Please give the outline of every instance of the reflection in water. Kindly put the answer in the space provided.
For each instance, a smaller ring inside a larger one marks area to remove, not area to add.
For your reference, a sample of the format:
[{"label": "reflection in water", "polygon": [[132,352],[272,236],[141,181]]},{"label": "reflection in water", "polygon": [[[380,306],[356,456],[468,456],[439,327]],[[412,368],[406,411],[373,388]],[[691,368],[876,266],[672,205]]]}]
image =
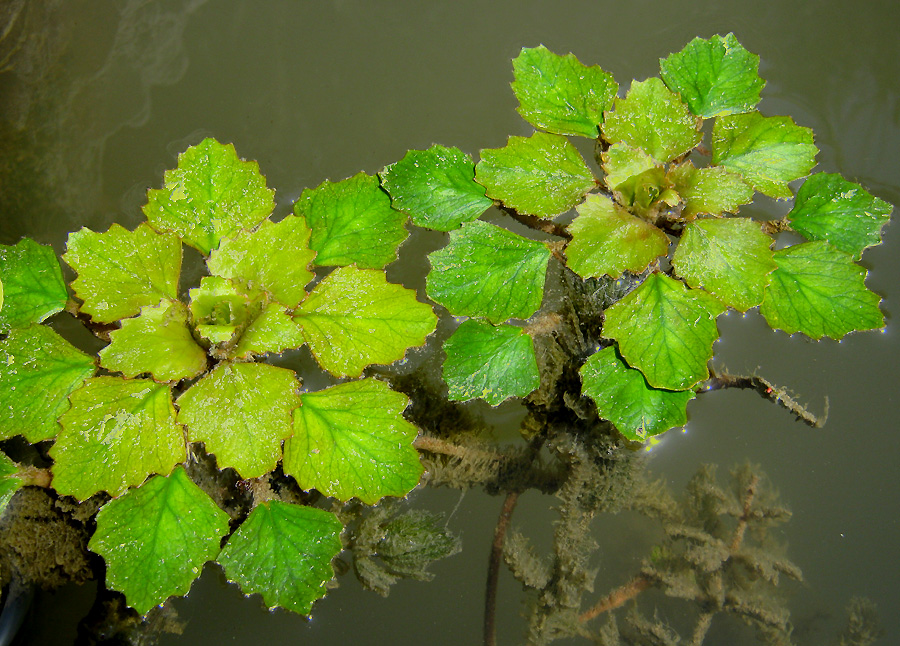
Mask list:
[{"label": "reflection in water", "polygon": [[78,43],[65,24],[84,12],[98,12],[96,4],[50,0],[17,0],[0,9],[0,105],[0,187],[0,210],[4,215],[1,243],[13,243],[26,233],[42,242],[59,242],[48,237],[61,221],[70,223],[64,228],[75,229],[92,213],[113,211],[114,205],[100,203],[102,192],[101,168],[106,141],[123,127],[140,127],[151,115],[151,92],[154,86],[178,82],[189,65],[183,47],[184,28],[191,15],[207,0],[173,0],[169,2],[128,1],[118,13],[111,5],[103,10],[119,20],[111,41],[102,36],[112,31],[97,23],[93,39]]}]

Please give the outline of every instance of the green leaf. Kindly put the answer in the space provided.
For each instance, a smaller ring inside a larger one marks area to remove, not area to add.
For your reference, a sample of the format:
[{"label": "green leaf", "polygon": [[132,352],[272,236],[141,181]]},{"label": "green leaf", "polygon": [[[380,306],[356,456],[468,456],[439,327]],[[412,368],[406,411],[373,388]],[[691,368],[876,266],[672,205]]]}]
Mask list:
[{"label": "green leaf", "polygon": [[19,471],[17,465],[4,454],[0,451],[0,515],[2,515],[16,491],[23,486],[24,482],[19,475]]},{"label": "green leaf", "polygon": [[535,48],[523,48],[513,62],[515,80],[511,86],[520,104],[517,110],[524,119],[536,127],[559,135],[579,135],[594,139],[598,137],[598,126],[603,120],[603,112],[612,106],[618,87],[611,74],[604,71],[598,66],[585,66],[571,53],[564,56],[557,55],[542,45]]},{"label": "green leaf", "polygon": [[852,331],[882,328],[885,320],[878,306],[880,298],[865,287],[866,270],[852,262],[852,257],[822,240],[800,244],[775,252],[774,258],[778,267],[773,273],[760,310],[770,326],[788,333],[800,332],[816,340],[824,336],[838,339]]},{"label": "green leaf", "polygon": [[827,240],[834,247],[859,259],[866,248],[880,244],[882,227],[888,222],[893,206],[870,194],[857,184],[848,181],[836,174],[819,173],[808,178],[799,189],[792,209],[786,216],[794,230],[810,240]]},{"label": "green leaf", "polygon": [[56,436],[60,429],[57,419],[68,407],[68,396],[95,372],[94,360],[78,350],[49,327],[37,325],[11,330],[7,338],[0,342],[0,439],[4,440],[20,434],[32,443],[50,439]]},{"label": "green leaf", "polygon": [[673,257],[676,272],[693,288],[702,287],[716,296],[720,301],[742,312],[761,303],[769,277],[776,265],[772,258],[772,238],[762,232],[759,223],[747,218],[730,218],[726,219],[707,219],[695,221],[687,225]]},{"label": "green leaf", "polygon": [[275,300],[290,308],[296,307],[306,296],[305,285],[315,277],[310,267],[316,253],[309,249],[310,231],[304,218],[289,215],[276,224],[266,220],[253,232],[242,231],[221,241],[218,249],[211,252],[207,265],[213,276],[242,281],[252,290],[264,290]]},{"label": "green leaf", "polygon": [[294,413],[294,436],[285,443],[284,472],[294,476],[304,490],[314,489],[343,501],[355,497],[368,504],[373,504],[385,496],[403,497],[417,485],[424,469],[412,444],[419,431],[401,416],[410,401],[405,395],[393,391],[383,382],[370,378],[342,384],[317,392],[301,394],[301,405]]},{"label": "green leaf", "polygon": [[52,248],[24,237],[15,246],[0,245],[0,334],[12,328],[24,328],[33,323],[40,323],[50,316],[64,309],[68,299],[68,294],[58,261]]},{"label": "green leaf", "polygon": [[326,583],[335,576],[330,562],[342,549],[340,537],[343,526],[334,514],[318,509],[272,500],[258,505],[230,538],[217,559],[229,579],[239,584],[245,594],[260,593],[266,605],[272,608],[280,606],[302,614],[309,614],[313,603],[326,594]]},{"label": "green leaf", "polygon": [[725,116],[715,120],[712,138],[712,164],[722,166],[738,174],[757,190],[773,198],[790,198],[792,194],[787,183],[805,176],[815,165],[815,156],[818,151],[813,142],[813,134],[811,129],[796,125],[790,117],[765,117],[755,112]]},{"label": "green leaf", "polygon": [[610,346],[592,355],[579,371],[583,381],[582,392],[595,402],[600,416],[612,422],[620,433],[630,440],[643,442],[649,437],[686,423],[686,404],[695,396],[692,390],[675,391],[659,389],[650,387],[641,372],[626,365],[616,351],[615,347]]},{"label": "green leaf", "polygon": [[661,77],[668,87],[679,94],[688,105],[693,114],[706,118],[751,111],[759,102],[761,90],[766,83],[758,76],[759,57],[747,51],[730,32],[724,37],[716,35],[708,39],[695,38],[682,50],[660,60]]},{"label": "green leaf", "polygon": [[299,384],[294,371],[260,363],[220,363],[217,367],[188,389],[178,400],[178,421],[186,425],[190,442],[205,442],[207,450],[215,455],[219,469],[233,467],[243,479],[258,477],[274,469],[281,455],[281,441],[292,434],[291,412],[299,403],[298,394]]},{"label": "green leaf", "polygon": [[178,284],[182,258],[181,243],[175,235],[159,234],[146,224],[141,224],[133,232],[114,223],[106,233],[96,233],[86,228],[69,234],[67,248],[63,258],[79,275],[71,284],[76,294],[84,303],[80,309],[98,322],[107,323],[136,315],[145,305],[154,305],[164,298],[178,300]]},{"label": "green leaf", "polygon": [[458,149],[435,145],[425,151],[409,151],[402,160],[386,167],[380,174],[382,185],[390,195],[393,208],[408,214],[415,225],[441,231],[451,231],[464,222],[476,219],[494,203],[485,196],[485,188],[474,181],[475,167],[470,157]]},{"label": "green leaf", "polygon": [[389,364],[402,358],[410,347],[424,344],[426,337],[435,330],[437,319],[430,306],[417,301],[414,291],[387,282],[384,272],[353,267],[343,267],[335,270],[322,280],[295,312],[294,321],[300,325],[304,336],[319,364],[334,375],[358,377],[366,366],[373,364]]},{"label": "green leaf", "polygon": [[685,104],[656,77],[642,82],[634,81],[625,98],[616,98],[613,111],[608,113],[602,126],[603,138],[610,143],[622,142],[643,150],[655,159],[664,162],[671,160],[689,151],[701,141],[700,119],[692,115]]},{"label": "green leaf", "polygon": [[144,379],[129,380],[118,377],[93,377],[70,395],[71,408],[59,418],[63,428],[49,454],[53,459],[53,486],[62,495],[73,495],[81,501],[100,491],[106,491],[113,497],[119,496],[131,486],[138,486],[152,473],[168,474],[176,464],[184,461],[186,456],[184,436],[181,427],[177,424],[169,386]]},{"label": "green leaf", "polygon": [[739,176],[721,167],[708,167],[697,169],[689,160],[681,164],[673,167],[669,170],[668,177],[674,184],[674,188],[684,201],[684,206],[681,213],[682,218],[691,219],[700,214],[720,215],[724,212],[737,213],[739,206],[751,203],[754,193],[753,188]]},{"label": "green leaf", "polygon": [[88,545],[89,549],[103,557],[106,564],[106,586],[125,594],[126,602],[141,614],[164,602],[170,595],[187,595],[192,581],[199,575],[203,564],[218,555],[221,538],[228,533],[228,516],[190,479],[180,465],[170,476],[152,478],[142,486],[102,506],[96,518],[97,527]]},{"label": "green leaf", "polygon": [[503,228],[481,221],[473,221],[450,233],[450,243],[428,256],[432,268],[426,279],[426,294],[433,300],[444,306],[454,315],[484,317],[494,322],[502,322],[511,318],[528,319],[541,305],[550,251],[544,244],[527,239]]},{"label": "green leaf", "polygon": [[510,397],[524,397],[540,386],[540,378],[532,340],[524,329],[508,325],[495,326],[477,319],[470,319],[463,322],[445,342],[444,347],[447,357],[443,367],[443,376],[449,387],[449,400],[454,401],[466,401],[479,398],[495,407]]},{"label": "green leaf", "polygon": [[662,165],[641,149],[632,147],[627,144],[619,142],[611,145],[601,156],[603,162],[602,166],[606,175],[604,180],[610,190],[614,190],[630,178],[652,169],[662,168]]},{"label": "green leaf", "polygon": [[625,270],[639,274],[655,259],[667,253],[669,240],[661,230],[644,220],[633,215],[620,207],[604,196],[591,194],[577,209],[579,216],[567,227],[573,238],[566,247],[567,265],[579,275],[585,278],[607,275],[617,279]]},{"label": "green leaf", "polygon": [[499,200],[506,206],[522,213],[546,217],[551,217],[569,210],[582,200],[586,194],[596,186],[596,181],[577,149],[564,136],[538,132],[530,137],[509,137],[507,146],[499,149],[485,149],[481,151],[481,160],[476,166],[476,181],[487,188],[487,197]]},{"label": "green leaf", "polygon": [[278,353],[288,349],[301,347],[305,341],[301,329],[292,319],[283,306],[278,303],[268,303],[259,314],[243,331],[233,349],[227,353],[229,357],[244,359],[254,355],[260,355],[270,353]]},{"label": "green leaf", "polygon": [[226,343],[233,339],[238,331],[250,323],[254,314],[249,297],[231,281],[217,276],[202,277],[200,287],[189,290],[190,310],[198,335],[214,344]]},{"label": "green leaf", "polygon": [[186,243],[206,255],[218,246],[221,239],[232,235],[242,229],[251,229],[267,218],[274,208],[274,191],[268,188],[256,161],[241,161],[232,144],[223,145],[210,137],[179,155],[177,168],[164,172],[164,188],[148,190],[148,202],[142,209],[151,225],[158,230],[173,231]]},{"label": "green leaf", "polygon": [[709,376],[707,363],[712,356],[712,345],[718,336],[715,319],[726,307],[702,290],[688,290],[681,282],[659,273],[652,273],[640,286],[606,310],[602,336],[617,340],[622,355],[629,365],[640,370],[651,387],[672,390],[685,390]]},{"label": "green leaf", "polygon": [[319,266],[343,266],[355,264],[361,268],[382,268],[397,259],[397,248],[409,236],[404,226],[407,216],[392,208],[389,195],[381,189],[378,178],[361,173],[337,183],[326,181],[314,189],[305,189],[294,206],[294,214],[304,216],[312,231],[309,248],[317,252],[314,263]]},{"label": "green leaf", "polygon": [[156,305],[143,307],[138,317],[122,320],[121,328],[110,333],[111,344],[99,351],[101,366],[111,371],[119,371],[129,378],[144,373],[150,373],[156,381],[176,381],[195,377],[207,368],[207,353],[195,342],[188,324],[188,309],[182,303],[165,300]]}]

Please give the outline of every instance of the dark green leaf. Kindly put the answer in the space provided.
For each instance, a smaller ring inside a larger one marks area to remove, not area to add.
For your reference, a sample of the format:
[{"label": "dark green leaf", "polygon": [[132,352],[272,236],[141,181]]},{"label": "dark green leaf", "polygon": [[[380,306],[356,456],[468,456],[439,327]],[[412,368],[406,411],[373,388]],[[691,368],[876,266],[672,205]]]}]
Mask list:
[{"label": "dark green leaf", "polygon": [[825,336],[837,339],[852,331],[882,328],[885,320],[878,306],[880,298],[865,287],[866,270],[852,262],[851,256],[834,248],[824,240],[796,245],[774,253],[774,259],[778,267],[772,274],[760,311],[771,327],[791,333],[801,332],[815,340]]},{"label": "dark green leaf", "polygon": [[633,441],[644,441],[649,437],[686,423],[686,404],[695,396],[692,390],[675,391],[651,388],[641,372],[626,365],[612,345],[592,355],[580,370],[583,381],[582,392],[595,402],[600,416],[611,421],[624,436]]},{"label": "dark green leaf", "polygon": [[475,167],[470,157],[458,149],[435,145],[425,151],[409,151],[402,160],[385,168],[380,174],[382,185],[390,195],[392,207],[408,214],[415,225],[442,231],[451,231],[464,222],[476,219],[494,203],[485,196],[485,188],[474,181]]},{"label": "dark green leaf", "polygon": [[342,549],[340,535],[343,527],[334,514],[318,509],[272,500],[258,505],[230,538],[217,560],[223,567],[228,578],[238,583],[245,594],[259,593],[269,608],[279,606],[303,614],[309,614],[313,603],[326,594],[326,583],[335,576],[330,562]]},{"label": "dark green leaf", "polygon": [[6,439],[20,434],[32,443],[54,438],[60,429],[57,419],[69,406],[68,397],[71,392],[81,386],[85,379],[93,375],[95,369],[94,360],[77,349],[47,326],[33,325],[27,328],[13,329],[7,338],[0,342],[0,439]]},{"label": "dark green leaf", "polygon": [[57,258],[52,247],[41,245],[25,237],[13,246],[0,245],[0,333],[15,327],[27,327],[32,323],[39,323],[64,308],[69,297]]},{"label": "dark green leaf", "polygon": [[524,329],[508,325],[495,326],[475,319],[470,319],[463,322],[445,342],[444,347],[447,357],[443,367],[443,377],[449,387],[449,400],[454,401],[466,401],[479,398],[495,407],[510,397],[524,397],[540,386],[540,378],[532,340]]},{"label": "dark green leaf", "polygon": [[888,222],[893,206],[870,194],[857,184],[849,182],[836,174],[819,173],[808,178],[800,188],[796,197],[794,206],[787,216],[793,229],[809,240],[827,240],[834,247],[859,259],[865,249],[881,243],[881,229]]},{"label": "dark green leaf", "polygon": [[550,252],[545,245],[483,221],[473,221],[450,233],[450,244],[428,255],[432,268],[427,277],[426,290],[428,296],[448,309],[452,314],[487,318],[493,322],[502,322],[511,318],[527,319],[540,307]]}]

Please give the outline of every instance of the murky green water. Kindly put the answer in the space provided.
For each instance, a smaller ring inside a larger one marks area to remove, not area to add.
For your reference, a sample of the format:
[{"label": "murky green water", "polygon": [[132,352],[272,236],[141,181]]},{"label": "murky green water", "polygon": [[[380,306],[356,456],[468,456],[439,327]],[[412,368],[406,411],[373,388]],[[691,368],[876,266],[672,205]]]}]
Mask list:
[{"label": "murky green water", "polygon": [[[103,231],[114,221],[131,228],[143,219],[138,207],[180,150],[208,135],[234,143],[242,156],[259,161],[283,213],[305,187],[379,169],[411,150],[439,142],[474,153],[532,130],[515,112],[510,61],[522,47],[540,44],[610,70],[621,84],[657,74],[658,60],[695,37],[731,31],[763,60],[760,73],[768,81],[761,109],[768,114],[787,114],[816,133],[821,170],[840,173],[884,199],[900,205],[900,5],[893,1],[857,3],[785,0],[769,3],[710,0],[687,2],[356,2],[142,1],[54,0],[2,1],[0,10],[18,15],[8,38],[0,42],[0,243],[10,244],[27,235],[62,251],[67,232],[84,226]],[[863,594],[878,603],[889,643],[900,641],[897,547],[900,543],[900,494],[897,487],[900,340],[894,320],[900,300],[900,244],[896,224],[887,227],[884,245],[866,253],[869,287],[883,296],[888,332],[852,335],[843,341],[814,343],[770,331],[756,313],[721,320],[717,359],[734,372],[755,372],[791,388],[816,411],[828,396],[831,414],[825,429],[811,430],[749,392],[714,392],[690,404],[687,433],[671,433],[651,452],[651,468],[679,489],[702,462],[730,466],[748,459],[762,466],[795,514],[782,535],[806,579],[790,600],[798,644],[830,643],[849,597]],[[449,525],[463,536],[464,553],[436,565],[433,583],[402,582],[386,600],[361,590],[351,577],[315,607],[312,622],[282,611],[267,613],[257,597],[246,599],[209,566],[187,600],[176,604],[187,625],[182,637],[165,636],[164,644],[264,643],[268,640],[303,644],[479,644],[486,560],[500,501],[473,490],[463,498],[445,489],[417,494],[424,504],[454,512]],[[597,524],[601,547],[597,590],[605,591],[635,571],[646,549],[639,526],[625,518]],[[42,596],[26,629],[30,643],[69,643],[92,589]],[[508,576],[500,584],[499,644],[521,643],[520,587]],[[533,493],[525,495],[514,520],[527,534],[547,536],[553,501]],[[725,627],[707,643],[754,644],[749,630],[739,640]]]}]

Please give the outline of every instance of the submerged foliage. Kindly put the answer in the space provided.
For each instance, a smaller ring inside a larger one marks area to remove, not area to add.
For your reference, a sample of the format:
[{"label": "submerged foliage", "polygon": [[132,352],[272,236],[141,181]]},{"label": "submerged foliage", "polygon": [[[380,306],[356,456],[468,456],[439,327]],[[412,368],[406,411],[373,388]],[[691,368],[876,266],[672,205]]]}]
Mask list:
[{"label": "submerged foliage", "polygon": [[[893,207],[836,174],[817,173],[794,188],[816,165],[812,131],[785,117],[760,114],[759,60],[730,35],[696,40],[660,62],[660,77],[633,82],[624,94],[610,73],[540,47],[523,49],[512,65],[519,112],[538,131],[482,152],[477,163],[459,149],[438,145],[408,154],[373,177],[364,173],[304,190],[289,216],[273,221],[274,196],[256,162],[242,161],[233,147],[208,138],[183,152],[143,208],[148,221],[130,231],[114,223],[106,232],[71,232],[62,259],[76,272],[69,294],[52,250],[27,239],[0,251],[0,440],[22,435],[30,443],[52,440],[52,487],[80,501],[106,494],[89,547],[107,561],[107,583],[141,614],[188,589],[206,561],[217,561],[246,593],[260,593],[266,604],[308,614],[334,574],[331,563],[349,534],[357,572],[366,585],[384,593],[399,575],[427,579],[426,564],[459,548],[428,516],[360,512],[354,517],[315,505],[316,495],[364,508],[388,497],[405,497],[425,472],[419,451],[448,454],[460,464],[479,464],[466,476],[498,491],[537,487],[558,492],[570,509],[556,540],[582,535],[604,497],[588,491],[614,472],[606,456],[621,439],[640,442],[686,422],[686,405],[706,386],[720,314],[758,308],[771,327],[817,339],[883,327],[880,298],[865,287],[864,250],[877,243]],[[447,314],[441,406],[480,398],[494,407],[511,398],[528,398],[531,449],[514,457],[464,446],[416,445],[420,388],[400,388],[382,370],[426,343],[439,324],[435,310]],[[791,565],[737,550],[743,544],[686,516],[641,575],[649,586],[694,585],[688,597],[709,608],[711,590],[741,564],[773,583],[779,572],[795,576]],[[412,225],[447,232],[446,245],[430,254],[424,295],[390,281],[386,272]],[[547,606],[591,581],[583,560],[561,573],[534,561],[526,580]],[[42,323],[67,308],[108,344],[92,359]],[[201,445],[249,496],[237,507],[194,474]],[[599,302],[595,294],[555,313],[546,303],[548,275],[582,286],[601,285],[612,296]],[[270,359],[304,346],[335,385],[308,393],[303,374]],[[772,223],[737,215],[756,193],[795,201],[786,218]],[[192,287],[180,284],[183,244],[201,252],[207,273]],[[543,445],[566,457],[561,472],[534,471],[534,456]],[[596,140],[596,175],[569,136]],[[1,500],[4,505],[18,486],[14,468],[3,463]],[[752,493],[730,507],[713,510],[747,522]],[[493,205],[519,224],[510,228],[479,219]],[[793,229],[807,241],[775,249],[778,232]],[[608,446],[603,450],[554,427],[554,420]],[[563,603],[540,621],[572,615],[574,606]],[[534,623],[532,630],[551,637],[559,626]],[[453,460],[432,468],[432,482]],[[513,480],[532,475],[541,483]]]}]

